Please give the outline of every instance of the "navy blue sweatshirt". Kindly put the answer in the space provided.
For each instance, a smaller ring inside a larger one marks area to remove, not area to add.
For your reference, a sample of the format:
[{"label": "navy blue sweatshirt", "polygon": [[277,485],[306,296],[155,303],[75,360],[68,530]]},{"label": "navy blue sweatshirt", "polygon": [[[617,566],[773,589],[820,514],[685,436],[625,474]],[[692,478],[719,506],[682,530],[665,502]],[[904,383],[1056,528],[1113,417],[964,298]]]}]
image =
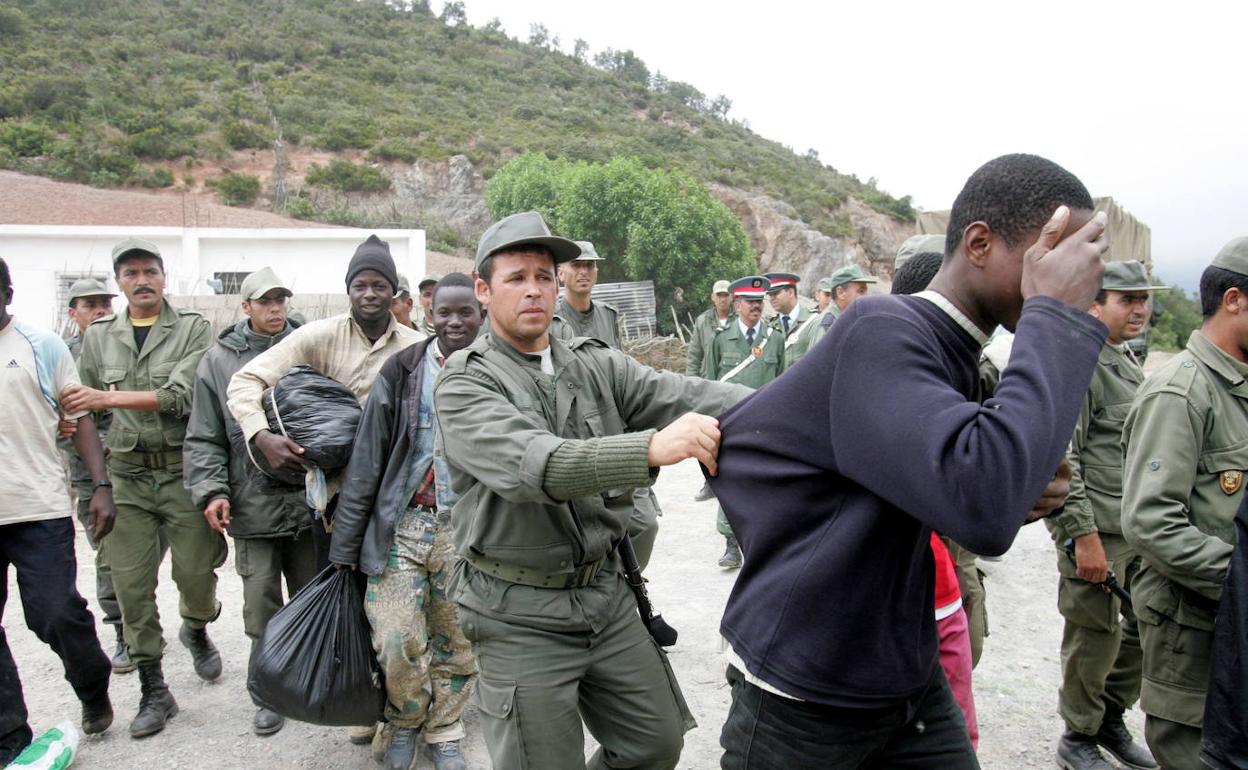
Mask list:
[{"label": "navy blue sweatshirt", "polygon": [[934,568],[928,539],[932,528],[977,553],[994,556],[1007,550],[1064,456],[1107,330],[1098,320],[1049,297],[1035,297],[1025,303],[1008,365],[993,398],[981,405],[976,399],[979,344],[944,312],[924,299],[908,296],[865,297],[845,312],[817,345],[790,370],[722,415],[719,475],[710,481],[746,556],[725,611],[720,630],[753,675],[789,694],[815,703],[874,708],[920,695],[939,661],[933,608]]}]

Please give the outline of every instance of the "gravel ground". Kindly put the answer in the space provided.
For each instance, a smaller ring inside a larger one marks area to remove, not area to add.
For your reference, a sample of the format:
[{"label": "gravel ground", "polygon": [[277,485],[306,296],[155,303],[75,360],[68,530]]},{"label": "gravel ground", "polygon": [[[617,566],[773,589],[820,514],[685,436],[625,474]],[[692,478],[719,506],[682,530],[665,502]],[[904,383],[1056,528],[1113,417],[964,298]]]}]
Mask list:
[{"label": "gravel ground", "polygon": [[[83,768],[143,767],[162,768],[375,768],[368,749],[347,744],[344,729],[290,723],[277,735],[259,739],[249,732],[253,708],[244,689],[248,645],[241,623],[241,582],[232,569],[232,558],[220,574],[221,619],[209,627],[226,663],[223,677],[212,685],[200,682],[192,671],[189,655],[177,642],[177,596],[165,562],[158,596],[169,644],[164,671],[182,710],[163,733],[142,741],[130,740],[125,729],[139,702],[136,674],[115,677],[111,691],[117,714],[115,724],[105,735],[83,741],[75,766]],[[1061,625],[1056,609],[1056,572],[1051,541],[1041,524],[1023,529],[1013,549],[1000,562],[985,562],[991,634],[974,680],[981,732],[980,758],[985,769],[1053,767],[1053,749],[1062,725],[1055,712]],[[701,479],[695,464],[688,462],[662,473],[656,490],[666,513],[649,573],[654,604],[680,632],[680,642],[671,652],[671,661],[700,727],[688,734],[681,768],[704,770],[718,767],[718,733],[730,702],[719,651],[718,622],[734,576],[714,566],[724,544],[714,529],[715,504],[691,502]],[[23,679],[35,734],[65,719],[79,719],[78,705],[62,676],[58,659],[25,628],[11,570],[4,625]],[[470,766],[479,770],[490,767],[474,713],[467,715]],[[95,610],[91,551],[80,535],[78,585]],[[1142,735],[1142,715],[1132,711],[1127,720],[1136,735]],[[100,626],[100,638],[111,640],[111,630]],[[422,757],[417,767],[432,766]]]}]

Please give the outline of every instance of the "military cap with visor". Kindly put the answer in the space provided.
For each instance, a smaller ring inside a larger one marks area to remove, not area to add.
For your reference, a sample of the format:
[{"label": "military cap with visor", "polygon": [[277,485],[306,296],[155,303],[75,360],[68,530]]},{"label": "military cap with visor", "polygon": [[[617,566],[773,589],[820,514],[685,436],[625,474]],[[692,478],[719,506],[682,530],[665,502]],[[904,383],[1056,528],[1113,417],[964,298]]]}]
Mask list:
[{"label": "military cap with visor", "polygon": [[586,241],[574,241],[581,249],[581,255],[575,258],[578,261],[605,261],[605,258],[598,254],[592,242]]},{"label": "military cap with visor", "polygon": [[764,276],[748,276],[737,279],[730,284],[729,290],[735,299],[760,300],[764,298],[767,292],[771,287],[770,281]]},{"label": "military cap with visor", "polygon": [[163,268],[163,259],[159,249],[155,243],[144,239],[136,238],[127,238],[113,247],[111,255],[114,267],[126,259],[139,258],[153,258],[161,262]]},{"label": "military cap with visor", "polygon": [[400,298],[404,296],[410,296],[411,293],[410,284],[407,278],[404,274],[400,273],[398,275],[398,284],[395,293],[395,298]]},{"label": "military cap with visor", "polygon": [[770,272],[763,275],[770,282],[769,293],[788,287],[795,287],[801,278],[796,274],[784,272]]},{"label": "military cap with visor", "polygon": [[946,236],[942,234],[921,234],[912,236],[903,242],[897,253],[894,263],[894,271],[898,270],[908,261],[919,254],[931,252],[945,254]]},{"label": "military cap with visor", "polygon": [[417,285],[417,290],[420,291],[429,283],[436,284],[441,281],[443,276],[437,273],[429,273],[421,279]]},{"label": "military cap with visor", "polygon": [[578,259],[581,255],[581,248],[574,241],[553,235],[539,212],[531,211],[514,214],[504,218],[490,226],[480,238],[475,260],[474,268],[479,270],[485,259],[502,250],[528,245],[544,247],[552,253],[556,264]]},{"label": "military cap with visor", "polygon": [[1136,292],[1160,290],[1169,288],[1162,285],[1153,285],[1148,278],[1146,268],[1141,262],[1134,260],[1114,261],[1105,264],[1103,274],[1102,289],[1123,292]]},{"label": "military cap with visor", "polygon": [[73,307],[75,300],[86,297],[107,297],[112,298],[118,296],[116,293],[109,291],[104,282],[94,278],[84,278],[76,281],[70,286],[68,300],[69,306]]},{"label": "military cap with visor", "polygon": [[718,294],[722,293],[726,294],[730,292],[730,282],[726,280],[716,280],[713,285],[713,293]]},{"label": "military cap with visor", "polygon": [[876,283],[879,281],[875,277],[865,274],[861,268],[855,264],[851,264],[837,270],[827,279],[830,287],[829,292],[842,285],[853,282],[872,283]]},{"label": "military cap with visor", "polygon": [[818,280],[816,286],[817,290],[830,294],[834,290],[831,282],[831,278],[826,277]]},{"label": "military cap with visor", "polygon": [[1248,275],[1248,236],[1241,236],[1231,241],[1222,248],[1212,262],[1212,266],[1238,273],[1242,275]]},{"label": "military cap with visor", "polygon": [[242,301],[249,301],[259,299],[274,290],[280,290],[282,296],[288,297],[293,296],[293,292],[286,286],[272,269],[268,267],[264,267],[249,274],[240,286],[240,293]]}]

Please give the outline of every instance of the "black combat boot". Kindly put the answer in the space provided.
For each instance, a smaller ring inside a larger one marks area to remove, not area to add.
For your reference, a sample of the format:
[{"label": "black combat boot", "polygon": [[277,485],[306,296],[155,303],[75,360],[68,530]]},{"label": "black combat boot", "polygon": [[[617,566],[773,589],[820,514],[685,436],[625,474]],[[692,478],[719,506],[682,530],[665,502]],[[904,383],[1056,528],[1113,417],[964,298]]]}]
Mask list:
[{"label": "black combat boot", "polygon": [[129,729],[132,738],[141,738],[155,734],[163,730],[168,720],[177,714],[178,707],[176,702],[164,681],[161,663],[138,665],[141,688],[141,698],[138,712],[130,724]]},{"label": "black combat boot", "polygon": [[208,636],[205,628],[193,629],[184,622],[179,632],[179,641],[192,653],[194,670],[199,677],[206,681],[213,681],[221,675],[222,669],[221,657],[217,649]]},{"label": "black combat boot", "polygon": [[1097,747],[1095,737],[1093,736],[1066,730],[1060,738],[1056,754],[1057,766],[1063,770],[1114,770],[1110,764],[1101,753]]},{"label": "black combat boot", "polygon": [[116,648],[111,660],[112,671],[117,674],[122,674],[132,672],[137,668],[136,664],[132,661],[129,655],[128,648],[124,639],[124,633],[122,624],[115,625],[116,633]]},{"label": "black combat boot", "polygon": [[110,727],[114,718],[114,714],[110,699],[106,691],[99,699],[92,702],[82,701],[82,711],[81,726],[84,734],[91,735],[102,733]]},{"label": "black combat boot", "polygon": [[725,569],[736,569],[741,567],[742,563],[742,555],[737,541],[735,536],[726,536],[726,548],[724,553],[718,561],[718,566]]},{"label": "black combat boot", "polygon": [[1136,743],[1125,725],[1122,709],[1107,701],[1105,714],[1100,728],[1095,737],[1096,742],[1122,765],[1131,770],[1156,770],[1159,766],[1148,749]]}]

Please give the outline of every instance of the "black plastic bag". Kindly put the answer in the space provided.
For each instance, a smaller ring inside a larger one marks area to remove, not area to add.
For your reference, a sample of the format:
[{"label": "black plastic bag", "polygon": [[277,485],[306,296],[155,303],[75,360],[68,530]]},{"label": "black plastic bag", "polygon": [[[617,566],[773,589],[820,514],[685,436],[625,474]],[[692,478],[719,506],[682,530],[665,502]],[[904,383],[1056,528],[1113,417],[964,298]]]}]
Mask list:
[{"label": "black plastic bag", "polygon": [[371,644],[370,631],[363,604],[365,575],[353,570],[337,570],[331,566],[322,571],[271,618],[251,659],[247,689],[257,704],[291,719],[318,725],[353,726],[374,724],[381,719],[386,698],[379,666]]},{"label": "black plastic bag", "polygon": [[[348,464],[362,410],[354,394],[343,385],[321,374],[309,365],[294,366],[281,376],[274,387],[263,392],[262,401],[269,427],[273,433],[287,437],[304,449],[303,459],[329,475]],[[304,474],[279,471],[270,467],[263,453],[244,444],[241,449],[247,453],[256,472],[253,476],[260,490],[271,493],[283,493],[304,488]],[[241,444],[241,432],[233,439]]]},{"label": "black plastic bag", "polygon": [[1248,767],[1248,496],[1244,497],[1236,519],[1237,542],[1225,582],[1215,623],[1212,667],[1203,720],[1201,759],[1208,765],[1219,770]]}]

